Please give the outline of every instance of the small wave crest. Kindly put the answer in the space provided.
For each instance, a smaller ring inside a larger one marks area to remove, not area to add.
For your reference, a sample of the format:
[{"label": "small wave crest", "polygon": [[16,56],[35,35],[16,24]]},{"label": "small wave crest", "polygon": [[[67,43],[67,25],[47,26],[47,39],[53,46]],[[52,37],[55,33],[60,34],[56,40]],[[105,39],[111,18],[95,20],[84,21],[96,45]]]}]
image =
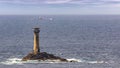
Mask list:
[{"label": "small wave crest", "polygon": [[[0,62],[2,64],[8,65],[19,64],[19,65],[27,63],[63,63],[65,62],[61,62],[58,60],[50,60],[42,61],[34,60],[24,61],[20,61],[23,59],[17,58],[8,58],[6,61]],[[87,63],[95,64],[100,63],[107,63],[104,61],[88,61],[80,59],[70,58],[72,59],[66,59],[70,62],[74,62]]]},{"label": "small wave crest", "polygon": [[74,62],[87,63],[95,64],[100,63],[108,63],[104,61],[90,61],[81,59],[77,59],[73,58],[71,59],[66,59],[70,62]]},{"label": "small wave crest", "polygon": [[19,58],[8,58],[6,61],[0,62],[2,64],[8,65],[17,64],[22,64],[21,59]]},{"label": "small wave crest", "polygon": [[0,64],[8,65],[19,64],[20,65],[28,63],[29,64],[30,63],[34,64],[35,63],[64,63],[59,61],[60,60],[48,60],[42,61],[34,60],[22,61],[22,59],[18,58],[8,58],[7,60],[0,62]]},{"label": "small wave crest", "polygon": [[70,58],[72,59],[66,59],[70,62],[84,62],[80,59]]}]

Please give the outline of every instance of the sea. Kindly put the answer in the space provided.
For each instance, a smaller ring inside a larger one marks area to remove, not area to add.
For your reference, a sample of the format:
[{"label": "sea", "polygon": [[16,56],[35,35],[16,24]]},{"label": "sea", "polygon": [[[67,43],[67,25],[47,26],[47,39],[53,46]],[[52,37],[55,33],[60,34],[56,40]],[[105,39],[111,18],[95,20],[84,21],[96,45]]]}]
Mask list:
[{"label": "sea", "polygon": [[[120,15],[0,15],[0,68],[119,68],[120,66]],[[34,28],[39,26],[40,30],[40,41],[39,39],[40,45],[40,50],[41,52],[45,52],[59,56],[63,58],[65,58],[69,61],[74,61],[76,62],[72,62],[44,61],[31,60],[29,61],[21,61],[21,59],[29,53],[33,51],[33,28]]]}]

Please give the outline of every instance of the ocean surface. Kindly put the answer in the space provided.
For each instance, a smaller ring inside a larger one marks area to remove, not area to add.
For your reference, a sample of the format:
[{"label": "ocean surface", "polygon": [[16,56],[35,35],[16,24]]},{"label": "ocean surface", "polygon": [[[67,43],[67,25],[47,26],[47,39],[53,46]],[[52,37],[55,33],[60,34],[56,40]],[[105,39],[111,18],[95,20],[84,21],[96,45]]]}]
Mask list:
[{"label": "ocean surface", "polygon": [[[31,15],[5,15],[1,15],[0,18],[0,68],[119,68],[120,66],[120,15],[35,15],[37,16]],[[32,51],[33,47],[33,28],[35,27],[40,27],[40,46],[41,52],[47,52],[51,54],[65,58],[69,60],[73,60],[77,62],[66,62],[38,61],[21,61],[22,57],[26,56],[28,53]]]}]

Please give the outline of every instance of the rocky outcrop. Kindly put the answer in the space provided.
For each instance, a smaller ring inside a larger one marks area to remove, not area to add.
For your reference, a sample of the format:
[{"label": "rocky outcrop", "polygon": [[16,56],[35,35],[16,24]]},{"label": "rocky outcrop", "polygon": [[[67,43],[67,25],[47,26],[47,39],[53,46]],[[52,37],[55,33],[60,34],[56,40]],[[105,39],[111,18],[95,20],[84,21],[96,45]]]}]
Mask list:
[{"label": "rocky outcrop", "polygon": [[40,32],[39,28],[34,28],[34,41],[33,52],[29,53],[27,56],[23,57],[22,61],[33,60],[41,60],[39,61],[43,60],[41,61],[50,60],[56,60],[60,61],[69,62],[65,59],[57,56],[52,55],[54,54],[49,54],[45,52],[40,52],[39,43],[39,32]]},{"label": "rocky outcrop", "polygon": [[40,52],[42,53],[33,54],[35,53],[29,53],[27,56],[23,57],[22,61],[33,60],[37,60],[41,61],[42,59],[42,61],[49,60],[56,60],[64,62],[69,62],[65,59],[57,56],[52,55],[54,54],[49,54],[45,52]]}]

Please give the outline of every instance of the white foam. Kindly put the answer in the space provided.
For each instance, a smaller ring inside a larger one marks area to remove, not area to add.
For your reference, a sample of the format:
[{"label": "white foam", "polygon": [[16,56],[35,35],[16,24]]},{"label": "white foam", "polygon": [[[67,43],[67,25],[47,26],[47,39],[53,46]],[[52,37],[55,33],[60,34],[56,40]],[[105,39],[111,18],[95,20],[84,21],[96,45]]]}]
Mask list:
[{"label": "white foam", "polygon": [[22,64],[21,59],[19,58],[9,58],[5,61],[0,63],[8,65],[17,64]]},{"label": "white foam", "polygon": [[98,64],[106,63],[108,62],[102,61],[89,61],[86,63],[96,64],[100,63]]},{"label": "white foam", "polygon": [[72,59],[66,59],[70,62],[82,62],[84,61],[80,59],[70,58]]},{"label": "white foam", "polygon": [[[2,62],[0,62],[2,64],[8,65],[19,64],[20,65],[28,63],[63,63],[65,62],[61,62],[60,60],[48,60],[42,61],[34,60],[24,61],[20,61],[23,59],[17,58],[8,58],[6,61]],[[70,62],[74,62],[87,63],[95,64],[100,63],[108,63],[104,61],[88,61],[80,59],[70,58],[72,59],[66,59]]]},{"label": "white foam", "polygon": [[61,60],[48,60],[42,61],[34,60],[22,61],[21,60],[23,59],[17,58],[8,58],[6,61],[0,62],[2,64],[8,65],[19,64],[20,65],[28,63],[64,63],[59,61]]},{"label": "white foam", "polygon": [[91,61],[80,59],[70,58],[72,59],[66,59],[70,62],[75,62],[86,63],[97,64],[100,63],[98,64],[106,63],[108,62],[102,61]]}]

